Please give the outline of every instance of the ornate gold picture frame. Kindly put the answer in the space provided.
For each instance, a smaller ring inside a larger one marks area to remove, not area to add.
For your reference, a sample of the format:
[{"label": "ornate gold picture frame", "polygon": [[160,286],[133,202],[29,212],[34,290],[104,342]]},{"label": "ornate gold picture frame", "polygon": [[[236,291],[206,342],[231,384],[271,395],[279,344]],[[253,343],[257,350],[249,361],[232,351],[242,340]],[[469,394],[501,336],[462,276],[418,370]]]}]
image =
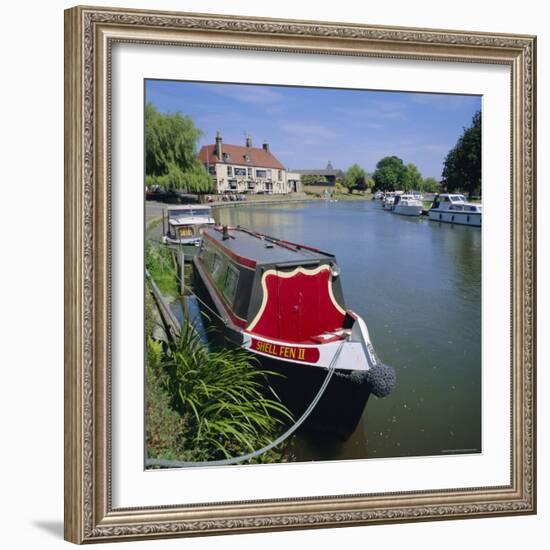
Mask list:
[{"label": "ornate gold picture frame", "polygon": [[[536,513],[536,435],[535,431],[536,359],[536,198],[535,97],[536,37],[530,36],[371,26],[349,24],[100,8],[76,7],[65,11],[65,493],[65,539],[77,543],[268,531]],[[308,54],[505,65],[511,72],[511,267],[511,271],[510,484],[496,486],[303,497],[124,508],[114,508],[112,499],[111,412],[113,406],[111,344],[111,270],[112,178],[111,133],[112,49],[117,43]]]}]

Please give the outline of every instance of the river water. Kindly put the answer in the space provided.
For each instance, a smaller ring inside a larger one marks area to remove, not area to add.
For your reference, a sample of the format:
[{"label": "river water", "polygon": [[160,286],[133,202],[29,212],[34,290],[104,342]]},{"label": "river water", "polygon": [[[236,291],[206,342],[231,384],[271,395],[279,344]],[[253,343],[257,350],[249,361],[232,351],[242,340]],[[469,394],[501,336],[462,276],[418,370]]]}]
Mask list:
[{"label": "river water", "polygon": [[290,448],[291,459],[301,461],[418,456],[481,452],[481,230],[477,228],[442,224],[423,218],[410,218],[383,211],[378,201],[318,202],[265,206],[249,206],[215,209],[215,217],[219,223],[242,226],[295,242],[311,245],[335,254],[339,263],[346,306],[359,314],[366,321],[375,348],[382,361],[395,367],[398,377],[398,387],[387,397],[381,400],[371,395],[357,429],[345,443],[336,444],[332,441],[309,440],[303,436],[295,436]]}]

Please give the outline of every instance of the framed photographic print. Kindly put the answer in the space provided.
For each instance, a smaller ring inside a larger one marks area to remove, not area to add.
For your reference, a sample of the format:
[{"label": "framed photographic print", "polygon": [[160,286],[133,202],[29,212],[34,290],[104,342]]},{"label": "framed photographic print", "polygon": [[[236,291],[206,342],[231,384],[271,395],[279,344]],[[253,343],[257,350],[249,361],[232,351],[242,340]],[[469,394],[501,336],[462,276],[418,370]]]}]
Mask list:
[{"label": "framed photographic print", "polygon": [[65,12],[65,338],[65,537],[76,543],[535,513],[535,37],[103,8],[76,7]]}]

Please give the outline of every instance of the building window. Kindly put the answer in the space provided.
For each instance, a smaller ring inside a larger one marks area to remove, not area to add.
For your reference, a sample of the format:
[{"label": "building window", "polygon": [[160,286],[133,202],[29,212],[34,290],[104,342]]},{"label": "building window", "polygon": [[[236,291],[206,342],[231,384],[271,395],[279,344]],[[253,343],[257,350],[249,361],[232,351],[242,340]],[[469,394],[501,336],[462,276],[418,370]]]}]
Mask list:
[{"label": "building window", "polygon": [[216,166],[214,165],[210,165],[209,164],[208,169],[209,174],[214,175],[216,174]]},{"label": "building window", "polygon": [[223,159],[226,163],[227,162],[231,161],[231,155],[228,153],[223,153]]},{"label": "building window", "polygon": [[266,178],[267,176],[267,171],[264,169],[260,169],[262,170],[257,169],[256,172],[256,177],[259,178]]},{"label": "building window", "polygon": [[236,177],[239,176],[246,176],[246,168],[235,167],[234,170],[234,174]]},{"label": "building window", "polygon": [[281,181],[282,181],[283,177],[282,179],[282,170],[278,170],[278,180]]},{"label": "building window", "polygon": [[231,166],[227,166],[227,173],[228,177],[232,177],[233,175],[233,168]]},{"label": "building window", "polygon": [[253,177],[253,169],[250,167],[247,168],[248,176],[249,178]]}]

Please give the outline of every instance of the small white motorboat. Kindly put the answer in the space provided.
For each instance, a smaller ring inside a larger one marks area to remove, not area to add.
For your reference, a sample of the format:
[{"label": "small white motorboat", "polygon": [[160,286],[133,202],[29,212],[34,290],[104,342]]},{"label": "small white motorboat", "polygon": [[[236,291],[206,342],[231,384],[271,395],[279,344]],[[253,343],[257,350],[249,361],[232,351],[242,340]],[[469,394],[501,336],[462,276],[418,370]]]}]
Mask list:
[{"label": "small white motorboat", "polygon": [[387,211],[391,211],[393,207],[393,205],[395,201],[395,194],[393,193],[387,193],[382,201],[382,205],[383,209]]},{"label": "small white motorboat", "polygon": [[412,194],[404,194],[400,195],[396,195],[393,206],[392,211],[397,214],[409,216],[420,216],[422,212],[423,205],[421,201]]}]

